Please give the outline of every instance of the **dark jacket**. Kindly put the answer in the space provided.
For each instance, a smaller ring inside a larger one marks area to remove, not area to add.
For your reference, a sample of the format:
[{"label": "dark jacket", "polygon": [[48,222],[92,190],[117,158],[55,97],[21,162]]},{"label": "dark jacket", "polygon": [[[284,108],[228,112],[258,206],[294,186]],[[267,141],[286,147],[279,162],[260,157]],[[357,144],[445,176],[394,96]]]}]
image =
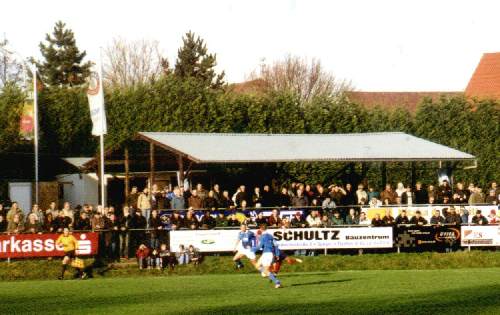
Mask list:
[{"label": "dark jacket", "polygon": [[396,223],[397,225],[404,224],[409,224],[410,222],[409,218],[406,216],[404,217],[400,215],[399,214],[396,218]]},{"label": "dark jacket", "polygon": [[446,223],[445,222],[445,218],[441,216],[432,216],[430,220],[430,224],[437,225]]},{"label": "dark jacket", "polygon": [[429,199],[427,191],[425,189],[421,188],[420,190],[415,190],[414,195],[415,193],[415,203],[418,204],[427,204]]},{"label": "dark jacket", "polygon": [[427,220],[425,218],[421,217],[417,218],[416,216],[413,216],[410,221],[410,224],[419,225],[423,225],[427,224]]}]

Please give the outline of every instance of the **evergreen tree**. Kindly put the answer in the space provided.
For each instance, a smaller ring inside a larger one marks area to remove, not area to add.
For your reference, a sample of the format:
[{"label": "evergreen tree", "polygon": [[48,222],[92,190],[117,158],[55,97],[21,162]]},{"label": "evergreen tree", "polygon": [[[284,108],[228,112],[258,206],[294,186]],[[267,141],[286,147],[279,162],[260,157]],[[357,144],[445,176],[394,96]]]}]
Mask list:
[{"label": "evergreen tree", "polygon": [[200,37],[191,32],[188,32],[183,39],[183,46],[178,51],[178,57],[175,65],[174,74],[181,78],[193,77],[213,88],[221,88],[224,84],[224,71],[218,75],[215,71],[215,67],[217,63],[215,54],[209,54],[205,43]]},{"label": "evergreen tree", "polygon": [[38,65],[44,83],[50,86],[77,86],[84,83],[90,72],[91,62],[81,63],[86,55],[86,51],[80,52],[76,44],[74,34],[72,30],[66,28],[65,22],[58,21],[54,27],[52,35],[46,33],[46,43],[41,42],[39,46],[43,57],[44,61]]}]

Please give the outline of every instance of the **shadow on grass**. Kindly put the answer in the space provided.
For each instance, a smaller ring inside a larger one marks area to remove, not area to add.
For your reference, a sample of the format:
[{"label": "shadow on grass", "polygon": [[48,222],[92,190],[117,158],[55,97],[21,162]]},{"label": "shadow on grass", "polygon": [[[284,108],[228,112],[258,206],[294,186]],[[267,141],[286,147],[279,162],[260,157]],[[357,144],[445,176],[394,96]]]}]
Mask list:
[{"label": "shadow on grass", "polygon": [[354,279],[341,279],[339,280],[324,280],[312,282],[298,283],[292,284],[290,285],[291,287],[304,286],[320,285],[324,284],[339,283],[352,281]]}]

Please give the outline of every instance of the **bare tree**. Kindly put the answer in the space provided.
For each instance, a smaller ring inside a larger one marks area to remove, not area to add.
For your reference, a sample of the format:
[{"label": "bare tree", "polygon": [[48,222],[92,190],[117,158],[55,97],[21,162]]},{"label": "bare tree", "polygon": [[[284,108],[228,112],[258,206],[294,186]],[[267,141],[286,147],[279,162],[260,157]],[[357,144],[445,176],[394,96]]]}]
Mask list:
[{"label": "bare tree", "polygon": [[168,63],[166,59],[162,58],[160,49],[157,41],[141,40],[131,41],[127,41],[121,38],[115,38],[112,43],[105,49],[104,64],[104,78],[109,85],[116,87],[134,86],[138,84],[154,81],[162,74],[163,69]]},{"label": "bare tree", "polygon": [[14,52],[9,49],[8,45],[9,43],[5,37],[4,40],[0,42],[0,87],[5,85],[10,82],[15,83],[20,83],[22,75],[22,63],[17,60],[14,55]]},{"label": "bare tree", "polygon": [[272,90],[289,90],[298,94],[303,104],[320,95],[331,96],[340,96],[347,91],[352,90],[351,83],[347,81],[336,78],[332,73],[325,71],[321,64],[320,60],[312,58],[309,62],[309,59],[297,56],[288,55],[282,60],[276,61],[271,64],[261,64],[259,72],[253,72],[249,77],[250,80],[261,80],[265,88]]}]

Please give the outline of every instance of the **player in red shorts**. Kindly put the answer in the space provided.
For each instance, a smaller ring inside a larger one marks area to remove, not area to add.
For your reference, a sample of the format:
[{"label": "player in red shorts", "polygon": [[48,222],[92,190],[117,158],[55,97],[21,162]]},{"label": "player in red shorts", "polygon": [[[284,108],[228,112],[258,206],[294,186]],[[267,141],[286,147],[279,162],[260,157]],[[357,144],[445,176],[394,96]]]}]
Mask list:
[{"label": "player in red shorts", "polygon": [[273,264],[271,266],[270,271],[276,274],[280,271],[281,266],[284,261],[288,264],[292,265],[296,263],[300,263],[304,262],[300,259],[289,256],[284,252],[278,249],[279,251],[279,255],[274,256]]}]

